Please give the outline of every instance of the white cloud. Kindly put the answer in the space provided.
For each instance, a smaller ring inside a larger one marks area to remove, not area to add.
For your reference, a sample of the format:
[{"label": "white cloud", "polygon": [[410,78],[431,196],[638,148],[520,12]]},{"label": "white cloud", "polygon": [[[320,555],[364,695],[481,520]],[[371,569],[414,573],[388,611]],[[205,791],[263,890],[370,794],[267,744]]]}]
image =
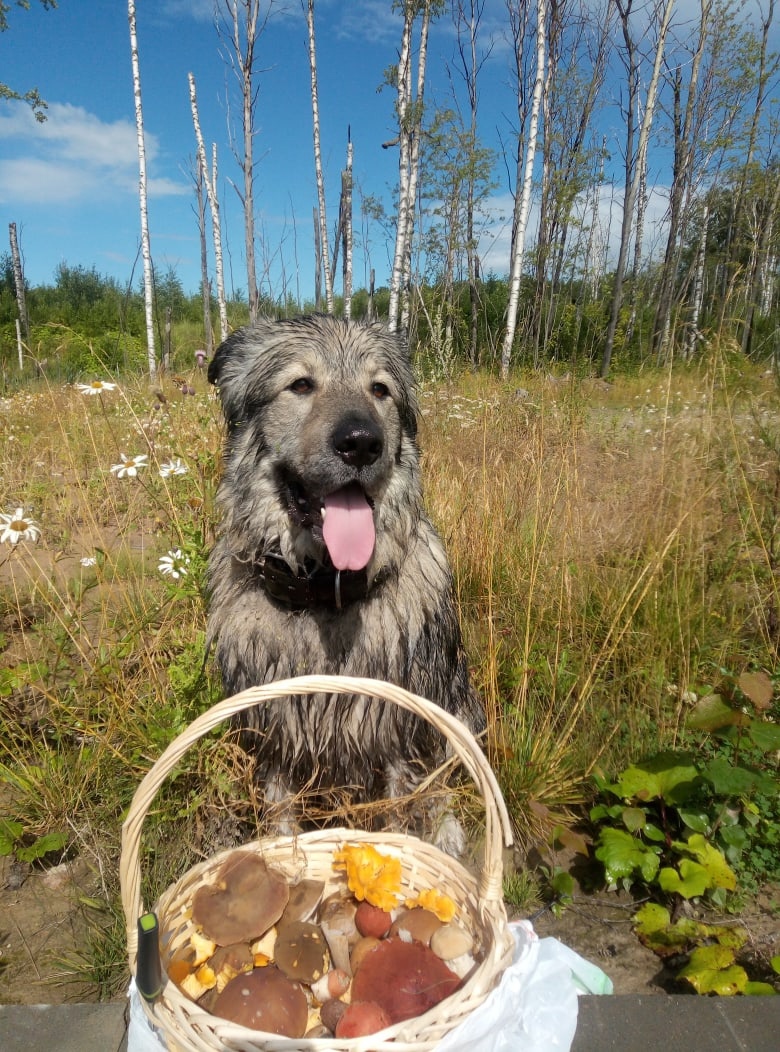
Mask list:
[{"label": "white cloud", "polygon": [[[493,273],[500,277],[509,274],[512,214],[515,201],[510,193],[491,196],[485,207],[487,221],[478,242],[483,274]],[[606,268],[613,269],[617,261],[622,215],[622,191],[605,184],[599,189],[594,248],[599,257],[606,260]],[[651,257],[658,259],[666,232],[666,216],[668,208],[668,187],[657,187],[649,191],[645,215],[642,249],[645,263]],[[533,251],[538,223],[538,203],[532,203],[525,242],[525,252]],[[593,221],[593,203],[580,196],[577,206],[578,217],[589,227]],[[571,237],[568,247],[572,248]]]},{"label": "white cloud", "polygon": [[[136,193],[138,185],[138,156],[135,124],[124,119],[107,123],[81,107],[60,103],[51,103],[45,123],[37,122],[28,108],[15,106],[0,109],[0,140],[3,144],[4,159],[0,163],[0,202],[48,203],[75,203]],[[157,137],[146,134],[145,141],[149,175],[148,190],[150,196],[166,196],[190,193],[188,186],[166,178],[158,179],[152,174],[153,162],[159,151]]]}]

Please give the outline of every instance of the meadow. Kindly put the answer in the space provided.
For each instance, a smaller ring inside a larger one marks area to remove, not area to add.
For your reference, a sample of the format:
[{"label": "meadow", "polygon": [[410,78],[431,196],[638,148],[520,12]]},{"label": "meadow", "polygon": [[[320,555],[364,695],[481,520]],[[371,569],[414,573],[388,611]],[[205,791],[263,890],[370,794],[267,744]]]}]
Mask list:
[{"label": "meadow", "polygon": [[[776,374],[714,345],[694,365],[616,375],[613,381],[519,372],[506,384],[481,371],[421,386],[423,471],[427,505],[451,555],[472,674],[489,710],[487,749],[515,824],[517,872],[568,829],[580,829],[600,784],[642,757],[695,744],[685,720],[701,698],[716,695],[750,705],[735,686],[746,672],[776,681],[780,626],[780,394]],[[205,563],[219,523],[216,502],[222,428],[218,403],[200,368],[162,375],[152,389],[143,377],[105,374],[62,386],[39,378],[0,402],[0,853],[34,867],[80,857],[94,876],[84,946],[59,964],[93,996],[116,993],[126,980],[118,872],[120,826],[136,785],[168,742],[221,694],[205,646]],[[253,820],[258,807],[234,742],[215,733],[178,769],[152,815],[147,863],[150,895],[207,852],[225,814]],[[758,881],[777,875],[777,857],[748,874]],[[780,827],[776,804],[760,818],[774,836]],[[776,724],[780,710],[773,694],[761,717]],[[762,757],[764,768],[777,774],[777,752]],[[544,894],[544,872],[532,889]]]}]

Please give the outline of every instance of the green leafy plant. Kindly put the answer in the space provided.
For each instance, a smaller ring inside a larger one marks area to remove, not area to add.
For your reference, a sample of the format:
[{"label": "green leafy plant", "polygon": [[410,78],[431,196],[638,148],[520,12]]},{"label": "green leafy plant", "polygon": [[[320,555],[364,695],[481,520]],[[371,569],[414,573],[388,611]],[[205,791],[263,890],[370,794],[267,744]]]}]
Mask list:
[{"label": "green leafy plant", "polygon": [[686,723],[690,734],[705,738],[697,752],[666,751],[626,767],[614,781],[597,780],[602,799],[589,813],[597,828],[594,855],[602,864],[608,886],[642,891],[673,906],[672,912],[658,902],[647,903],[633,918],[639,939],[661,956],[688,952],[690,959],[678,975],[701,993],[774,993],[772,986],[753,983],[735,958],[746,938],[745,934],[684,918],[671,920],[681,901],[705,899],[714,906],[725,907],[739,883],[737,870],[749,846],[757,839],[777,843],[778,825],[771,801],[777,802],[778,781],[769,756],[780,747],[780,727],[766,718],[774,696],[771,681],[764,673],[746,673],[737,678],[725,677],[720,691],[707,691],[693,708]]},{"label": "green leafy plant", "polygon": [[67,833],[55,832],[49,832],[41,836],[25,835],[24,826],[19,821],[0,818],[0,856],[8,856],[13,855],[17,861],[30,863],[39,862],[48,856],[63,852],[67,844],[68,838]]}]

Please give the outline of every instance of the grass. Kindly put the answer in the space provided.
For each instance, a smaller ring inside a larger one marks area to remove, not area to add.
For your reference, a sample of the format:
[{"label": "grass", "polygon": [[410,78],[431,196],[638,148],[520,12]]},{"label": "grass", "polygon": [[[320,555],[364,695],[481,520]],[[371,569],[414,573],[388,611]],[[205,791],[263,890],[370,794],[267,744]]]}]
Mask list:
[{"label": "grass", "polygon": [[[484,374],[465,375],[450,384],[422,388],[425,497],[454,564],[467,650],[489,715],[488,753],[501,781],[521,851],[549,841],[557,825],[575,822],[591,793],[594,770],[616,771],[645,752],[678,742],[690,697],[720,669],[776,668],[779,633],[777,582],[780,496],[780,430],[776,379],[715,348],[696,367],[618,378],[613,384],[529,374],[505,385]],[[40,382],[4,401],[0,447],[0,511],[22,507],[41,527],[39,544],[0,545],[0,778],[4,817],[21,821],[30,842],[50,832],[67,832],[70,854],[89,858],[99,879],[91,911],[90,945],[67,963],[103,996],[122,985],[125,975],[117,896],[120,825],[135,787],[167,742],[219,696],[219,685],[204,652],[203,569],[216,529],[215,491],[222,434],[217,404],[201,373],[183,377],[196,393],[188,396],[170,376],[151,391],[143,380],[123,377],[115,390],[94,396]],[[182,764],[150,816],[149,844],[167,844],[147,857],[149,899],[208,851],[220,821],[236,799],[253,808],[232,742],[212,735]],[[186,576],[162,576],[158,560],[177,549],[189,560]],[[117,477],[121,454],[148,458],[136,477]],[[508,874],[512,899],[532,898],[534,882]],[[176,456],[187,462],[187,475],[161,477],[160,468]]]}]

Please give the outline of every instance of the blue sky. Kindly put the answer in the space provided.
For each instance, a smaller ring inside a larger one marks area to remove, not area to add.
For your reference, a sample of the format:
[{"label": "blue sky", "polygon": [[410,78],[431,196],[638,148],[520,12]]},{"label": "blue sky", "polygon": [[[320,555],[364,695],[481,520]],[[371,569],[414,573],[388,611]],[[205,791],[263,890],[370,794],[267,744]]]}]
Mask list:
[{"label": "blue sky", "polygon": [[[38,125],[27,105],[0,102],[0,211],[5,222],[16,221],[29,284],[52,283],[58,263],[91,267],[124,281],[140,279],[137,153],[126,3],[122,0],[63,0],[50,12],[33,0],[30,11],[10,9],[10,29],[0,37],[0,79],[20,92],[36,86],[48,104],[48,120]],[[199,247],[191,169],[195,146],[187,84],[188,71],[196,76],[201,123],[206,143],[217,142],[228,286],[244,287],[243,228],[238,198],[229,181],[240,175],[230,151],[227,96],[235,106],[233,83],[212,21],[213,0],[138,0],[136,7],[146,138],[152,254],[159,273],[173,266],[188,293],[199,287]],[[306,27],[299,0],[292,1],[278,5],[260,44],[256,190],[259,270],[267,270],[261,286],[266,294],[311,297],[313,289],[312,209],[315,201]],[[354,142],[355,222],[358,227],[360,195],[384,197],[390,212],[397,170],[397,153],[380,146],[394,135],[392,91],[378,91],[386,66],[395,61],[401,25],[388,0],[317,0],[318,71],[324,162],[330,226],[335,222],[348,125]],[[494,51],[482,74],[482,133],[492,146],[509,139],[514,102],[507,42],[498,32]],[[507,268],[511,199],[502,162],[495,171],[500,181],[490,202],[491,221],[482,243],[485,268],[502,274]],[[453,54],[453,33],[447,17],[432,30],[428,97],[445,101],[449,91],[444,64]],[[355,252],[355,285],[364,284],[369,263],[376,269],[378,285],[387,282],[391,249],[378,225],[368,230],[368,251]],[[657,235],[665,198],[656,174],[648,217],[649,238]],[[506,19],[504,0],[487,0],[484,29],[495,31]],[[617,108],[604,117],[606,130],[621,128]],[[680,19],[699,4],[679,0]]]}]

